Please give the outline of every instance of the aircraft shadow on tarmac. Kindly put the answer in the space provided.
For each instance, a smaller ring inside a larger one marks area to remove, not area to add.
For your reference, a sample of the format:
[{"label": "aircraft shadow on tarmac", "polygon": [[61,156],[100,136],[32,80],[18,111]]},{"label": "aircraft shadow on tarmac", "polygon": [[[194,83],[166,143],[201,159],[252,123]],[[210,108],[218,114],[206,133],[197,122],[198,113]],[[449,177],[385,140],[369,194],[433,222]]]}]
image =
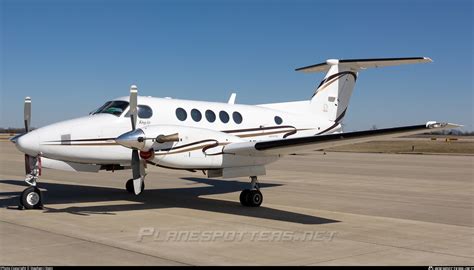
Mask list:
[{"label": "aircraft shadow on tarmac", "polygon": [[[131,195],[123,188],[118,188],[39,182],[38,186],[41,190],[45,204],[44,213],[66,212],[79,215],[102,214],[115,214],[113,212],[167,208],[184,208],[245,216],[304,224],[322,224],[340,222],[337,220],[327,219],[319,217],[270,208],[263,206],[255,208],[241,206],[237,196],[235,202],[201,197],[207,195],[237,192],[249,187],[248,183],[229,180],[221,180],[202,178],[181,178],[185,180],[208,185],[203,187],[156,189],[147,189],[139,196]],[[18,206],[20,192],[0,192],[0,207],[11,209]],[[112,201],[127,201],[138,202],[131,204],[125,204],[86,206],[72,206],[61,209],[51,208],[50,206],[58,204],[73,204],[103,202],[110,202]],[[28,186],[24,181],[16,180],[0,180],[0,184],[5,184],[21,186]],[[259,188],[264,189],[268,187],[280,186],[280,184],[261,183]]]}]

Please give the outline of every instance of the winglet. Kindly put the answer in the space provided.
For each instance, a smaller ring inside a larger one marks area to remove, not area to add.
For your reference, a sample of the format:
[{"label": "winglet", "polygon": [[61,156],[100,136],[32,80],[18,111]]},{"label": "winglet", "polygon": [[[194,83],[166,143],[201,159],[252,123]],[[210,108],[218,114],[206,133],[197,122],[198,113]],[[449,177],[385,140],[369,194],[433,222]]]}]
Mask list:
[{"label": "winglet", "polygon": [[430,129],[449,129],[463,127],[463,125],[460,125],[451,123],[443,122],[429,121],[426,123],[426,127]]}]

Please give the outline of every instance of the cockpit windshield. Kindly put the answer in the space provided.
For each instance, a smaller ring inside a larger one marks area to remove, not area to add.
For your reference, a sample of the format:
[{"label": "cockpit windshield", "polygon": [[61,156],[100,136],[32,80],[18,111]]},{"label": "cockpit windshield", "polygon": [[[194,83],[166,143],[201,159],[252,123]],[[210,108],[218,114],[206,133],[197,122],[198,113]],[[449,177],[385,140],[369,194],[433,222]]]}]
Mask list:
[{"label": "cockpit windshield", "polygon": [[96,110],[91,113],[92,114],[106,113],[111,114],[118,116],[120,116],[125,110],[128,107],[129,103],[125,101],[108,101],[102,106]]}]

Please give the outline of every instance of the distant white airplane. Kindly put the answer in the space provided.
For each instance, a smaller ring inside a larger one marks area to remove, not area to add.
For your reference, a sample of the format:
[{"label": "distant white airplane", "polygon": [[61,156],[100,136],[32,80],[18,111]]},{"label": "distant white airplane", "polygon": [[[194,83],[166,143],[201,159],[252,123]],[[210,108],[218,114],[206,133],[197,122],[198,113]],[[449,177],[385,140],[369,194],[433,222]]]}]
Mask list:
[{"label": "distant white airplane", "polygon": [[[341,122],[344,118],[359,71],[367,68],[432,62],[430,58],[422,57],[403,58],[363,59],[340,60],[330,59],[323,63],[295,69],[307,73],[326,71],[326,75],[309,100],[255,105],[235,104],[235,93],[231,96],[228,103],[209,102],[137,96],[137,86],[131,85],[129,97],[122,97],[111,100],[87,116],[60,122],[30,131],[31,111],[31,98],[25,98],[24,120],[26,132],[11,139],[25,156],[26,182],[31,186],[25,189],[21,196],[21,205],[28,209],[43,207],[41,193],[36,186],[42,167],[68,171],[91,172],[132,169],[132,178],[126,182],[126,190],[137,195],[143,191],[147,165],[192,171],[201,170],[209,177],[250,177],[250,187],[241,192],[240,201],[243,206],[260,206],[263,199],[256,176],[266,175],[265,165],[278,160],[281,156],[304,151],[321,149],[390,137],[409,135],[458,127],[454,124],[430,121],[425,124],[384,129],[342,133]],[[69,100],[70,105],[74,108],[74,100]]]}]

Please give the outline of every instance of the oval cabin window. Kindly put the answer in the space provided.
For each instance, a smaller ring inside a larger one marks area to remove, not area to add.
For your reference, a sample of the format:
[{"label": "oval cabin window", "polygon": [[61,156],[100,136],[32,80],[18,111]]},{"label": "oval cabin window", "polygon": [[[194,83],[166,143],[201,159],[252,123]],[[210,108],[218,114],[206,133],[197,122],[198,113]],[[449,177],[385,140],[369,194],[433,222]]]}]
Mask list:
[{"label": "oval cabin window", "polygon": [[213,122],[216,120],[216,116],[214,112],[210,110],[206,110],[205,115],[207,120],[212,123]]},{"label": "oval cabin window", "polygon": [[220,120],[224,123],[228,123],[229,121],[229,117],[228,113],[224,111],[220,111],[219,116]]},{"label": "oval cabin window", "polygon": [[186,111],[182,108],[177,108],[176,111],[176,117],[181,121],[185,121],[187,117],[187,115]]}]

